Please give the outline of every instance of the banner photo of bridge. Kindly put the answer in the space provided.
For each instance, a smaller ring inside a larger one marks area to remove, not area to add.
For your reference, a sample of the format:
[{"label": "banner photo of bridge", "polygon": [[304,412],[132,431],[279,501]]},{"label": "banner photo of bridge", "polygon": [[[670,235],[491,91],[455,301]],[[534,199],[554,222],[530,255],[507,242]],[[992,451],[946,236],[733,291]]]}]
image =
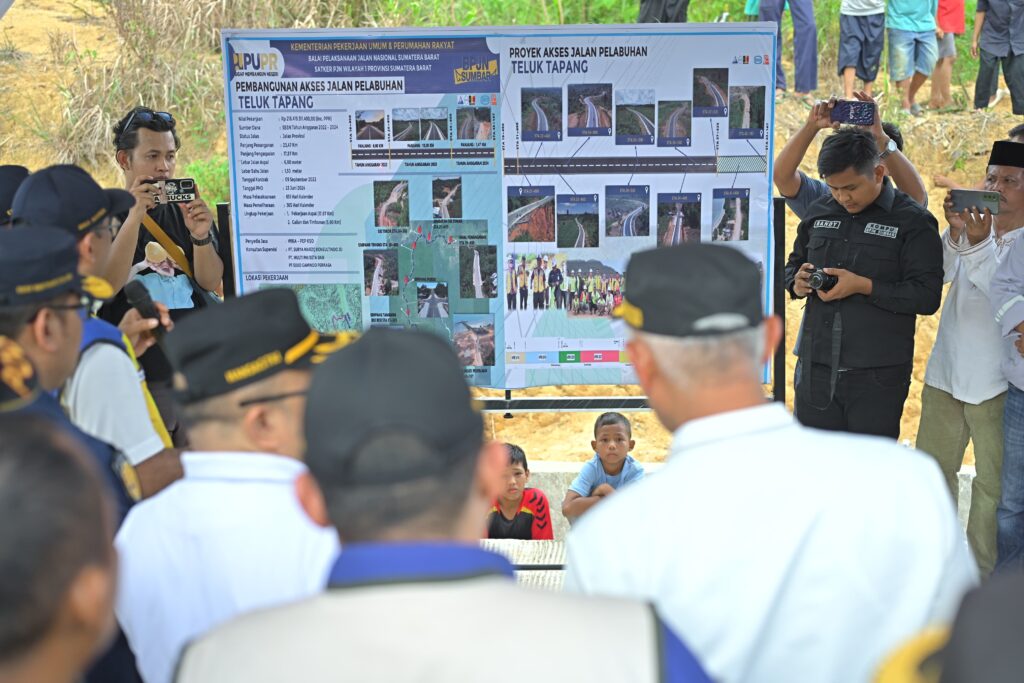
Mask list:
[{"label": "banner photo of bridge", "polygon": [[474,386],[505,389],[568,384],[628,384],[636,381],[614,310],[622,301],[628,257],[639,250],[708,241],[741,251],[765,271],[764,311],[771,313],[771,182],[775,24],[745,23],[700,25],[560,26],[503,28],[230,30],[222,32],[236,286],[239,294],[269,287],[292,287],[312,325],[322,331],[384,327],[428,329],[450,340],[463,362],[467,380]]}]

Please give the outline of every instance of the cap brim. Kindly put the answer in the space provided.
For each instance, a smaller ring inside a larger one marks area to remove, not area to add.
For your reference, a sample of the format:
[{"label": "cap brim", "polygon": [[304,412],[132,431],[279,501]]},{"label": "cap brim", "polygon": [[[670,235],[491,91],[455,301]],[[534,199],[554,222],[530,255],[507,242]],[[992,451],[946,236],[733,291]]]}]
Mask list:
[{"label": "cap brim", "polygon": [[83,276],[79,282],[79,290],[84,294],[97,301],[106,301],[112,298],[115,293],[112,286],[105,280],[101,278],[93,276]]},{"label": "cap brim", "polygon": [[107,196],[110,214],[117,215],[129,211],[135,204],[135,198],[130,192],[120,189],[105,189],[104,191]]}]

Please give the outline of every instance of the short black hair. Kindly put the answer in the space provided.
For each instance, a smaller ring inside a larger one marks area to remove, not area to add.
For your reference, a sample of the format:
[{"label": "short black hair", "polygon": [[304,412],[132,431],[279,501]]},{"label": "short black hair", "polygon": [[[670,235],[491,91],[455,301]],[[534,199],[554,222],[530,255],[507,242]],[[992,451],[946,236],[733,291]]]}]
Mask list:
[{"label": "short black hair", "polygon": [[61,303],[67,293],[62,293],[56,297],[43,301],[12,306],[0,306],[0,336],[4,336],[13,340],[17,338],[29,323],[34,320],[39,311]]},{"label": "short black hair", "polygon": [[[138,146],[138,128],[145,128],[157,132],[171,132],[175,143],[175,149],[180,148],[180,140],[176,131],[176,124],[155,116],[148,121],[143,121],[136,115],[140,112],[150,112],[154,110],[144,106],[137,106],[125,114],[113,127],[113,140],[115,151],[125,150],[130,152]],[[131,118],[131,126],[125,131],[125,126],[129,124]]]},{"label": "short black hair", "polygon": [[1008,133],[1008,138],[1020,137],[1024,137],[1024,124],[1019,124],[1011,129]]},{"label": "short black hair", "polygon": [[894,123],[886,121],[882,121],[882,128],[886,135],[895,142],[898,150],[902,153],[904,150],[904,140],[900,128]]},{"label": "short black hair", "polygon": [[615,425],[620,425],[624,427],[629,437],[631,438],[631,423],[625,416],[617,412],[607,412],[600,415],[595,422],[594,429],[594,433],[595,439],[600,428]]},{"label": "short black hair", "polygon": [[857,128],[844,128],[825,138],[820,150],[817,163],[819,176],[826,178],[851,168],[862,175],[869,176],[879,161],[879,152],[873,135]]},{"label": "short black hair", "polygon": [[521,465],[525,471],[529,471],[526,454],[520,446],[509,443],[504,443],[507,449],[510,457],[510,465]]},{"label": "short black hair", "polygon": [[[348,484],[339,480],[345,469],[314,452],[307,453],[307,466],[322,491],[330,519],[344,543],[379,540],[388,532],[395,530],[421,532],[443,536],[454,532],[471,491],[482,443],[469,444],[463,453],[451,453],[446,471],[396,483],[364,484]],[[352,460],[392,463],[395,470],[406,469],[407,463],[437,460],[433,447],[417,436],[399,432],[382,432],[361,445],[357,452],[349,455]]]},{"label": "short black hair", "polygon": [[73,436],[42,416],[9,414],[0,416],[0,516],[5,522],[0,527],[0,650],[0,662],[7,662],[22,656],[39,642],[51,627],[71,584],[79,573],[88,566],[109,566],[113,557],[111,516],[98,474]]}]

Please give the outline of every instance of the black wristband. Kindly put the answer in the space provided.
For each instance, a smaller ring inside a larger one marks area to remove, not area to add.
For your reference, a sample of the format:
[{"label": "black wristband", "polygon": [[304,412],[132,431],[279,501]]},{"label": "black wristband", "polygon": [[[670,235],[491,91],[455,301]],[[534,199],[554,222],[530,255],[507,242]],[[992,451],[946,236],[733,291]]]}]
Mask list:
[{"label": "black wristband", "polygon": [[213,239],[212,230],[205,238],[201,239],[196,239],[190,232],[190,240],[194,246],[204,246],[212,243]]}]

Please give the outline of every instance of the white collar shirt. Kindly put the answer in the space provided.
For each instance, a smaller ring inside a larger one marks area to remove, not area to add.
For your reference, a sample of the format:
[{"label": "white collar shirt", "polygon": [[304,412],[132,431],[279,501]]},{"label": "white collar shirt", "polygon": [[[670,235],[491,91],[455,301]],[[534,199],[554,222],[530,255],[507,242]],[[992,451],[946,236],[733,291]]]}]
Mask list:
[{"label": "white collar shirt", "polygon": [[955,242],[947,229],[942,238],[944,257],[944,281],[951,284],[945,298],[935,342],[926,370],[925,383],[952,395],[956,400],[976,405],[1004,393],[1007,388],[1007,381],[1001,366],[1004,353],[1004,344],[1000,330],[992,315],[992,308],[989,298],[989,289],[993,274],[1013,243],[1024,231],[1018,228],[997,239],[992,236],[972,246],[964,234]]},{"label": "white collar shirt", "polygon": [[931,457],[880,438],[803,428],[780,404],[770,404],[691,421],[675,432],[670,461],[658,473],[616,494],[581,518],[568,539],[566,588],[577,592],[634,597],[652,602],[666,622],[697,655],[713,679],[728,682],[827,681],[867,681],[886,654],[927,625],[951,621],[964,592],[977,583],[977,573],[941,474]]},{"label": "white collar shirt", "polygon": [[340,548],[335,531],[317,527],[302,511],[294,492],[294,481],[306,468],[300,461],[282,456],[257,453],[194,452],[182,454],[184,478],[131,510],[114,541],[121,561],[116,613],[136,657],[138,668],[146,683],[170,683],[182,647],[215,626],[242,613],[304,598],[321,591]]}]

